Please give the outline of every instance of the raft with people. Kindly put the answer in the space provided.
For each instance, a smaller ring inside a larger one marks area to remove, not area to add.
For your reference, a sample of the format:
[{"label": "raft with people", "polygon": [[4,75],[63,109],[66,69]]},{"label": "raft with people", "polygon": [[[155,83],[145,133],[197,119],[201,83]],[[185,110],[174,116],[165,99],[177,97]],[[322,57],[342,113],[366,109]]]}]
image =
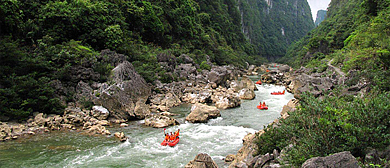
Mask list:
[{"label": "raft with people", "polygon": [[258,109],[263,110],[268,110],[268,106],[264,103],[266,102],[261,103],[260,101],[260,103],[257,107]]},{"label": "raft with people", "polygon": [[277,91],[279,92],[272,92],[271,95],[284,95],[285,94],[285,90],[282,91],[284,92]]},{"label": "raft with people", "polygon": [[167,146],[167,145],[171,147],[174,147],[179,141],[180,140],[179,135],[180,130],[179,128],[176,132],[172,133],[173,132],[169,133],[165,133],[165,129],[166,130],[164,127],[164,132],[165,138],[161,144],[163,146]]},{"label": "raft with people", "polygon": [[261,80],[259,80],[254,84],[257,84],[261,85],[262,84]]}]

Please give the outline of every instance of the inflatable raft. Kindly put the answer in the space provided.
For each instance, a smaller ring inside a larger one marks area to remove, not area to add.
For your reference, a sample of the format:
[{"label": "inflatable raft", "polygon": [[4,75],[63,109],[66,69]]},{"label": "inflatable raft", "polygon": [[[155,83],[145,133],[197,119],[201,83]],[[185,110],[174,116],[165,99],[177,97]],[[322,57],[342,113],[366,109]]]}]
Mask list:
[{"label": "inflatable raft", "polygon": [[271,95],[284,95],[285,93],[285,91],[281,92],[272,92]]},{"label": "inflatable raft", "polygon": [[261,85],[262,84],[261,80],[259,80],[255,83]]},{"label": "inflatable raft", "polygon": [[173,147],[179,142],[179,138],[176,138],[173,142],[169,142],[168,140],[168,143],[165,139],[161,144],[163,146],[167,146],[167,145],[171,147]]},{"label": "inflatable raft", "polygon": [[266,106],[258,105],[257,108],[261,110],[268,110],[268,107]]}]

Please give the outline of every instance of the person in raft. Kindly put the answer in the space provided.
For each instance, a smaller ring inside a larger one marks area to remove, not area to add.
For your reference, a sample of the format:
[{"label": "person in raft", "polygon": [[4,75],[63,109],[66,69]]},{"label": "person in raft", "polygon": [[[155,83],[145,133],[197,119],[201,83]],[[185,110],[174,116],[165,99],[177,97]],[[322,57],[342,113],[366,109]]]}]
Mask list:
[{"label": "person in raft", "polygon": [[177,138],[179,138],[179,135],[180,129],[179,129],[176,131],[174,136]]},{"label": "person in raft", "polygon": [[260,102],[260,104],[259,105],[263,107],[266,106],[265,102]]},{"label": "person in raft", "polygon": [[165,140],[168,141],[173,141],[177,139],[178,137],[179,139],[179,135],[180,129],[178,129],[175,133],[169,132],[171,133],[165,133],[165,129],[166,130],[164,127]]}]

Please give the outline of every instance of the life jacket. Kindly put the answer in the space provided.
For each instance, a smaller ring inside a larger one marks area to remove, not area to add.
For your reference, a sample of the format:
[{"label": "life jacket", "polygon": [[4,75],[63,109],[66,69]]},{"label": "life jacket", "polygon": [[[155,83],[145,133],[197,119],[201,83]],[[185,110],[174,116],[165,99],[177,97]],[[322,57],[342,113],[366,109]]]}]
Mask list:
[{"label": "life jacket", "polygon": [[266,106],[265,102],[263,102],[262,106]]},{"label": "life jacket", "polygon": [[176,137],[179,137],[179,131],[176,131],[175,134]]},{"label": "life jacket", "polygon": [[168,136],[170,135],[166,134],[165,139],[167,141],[168,141],[170,137]]}]

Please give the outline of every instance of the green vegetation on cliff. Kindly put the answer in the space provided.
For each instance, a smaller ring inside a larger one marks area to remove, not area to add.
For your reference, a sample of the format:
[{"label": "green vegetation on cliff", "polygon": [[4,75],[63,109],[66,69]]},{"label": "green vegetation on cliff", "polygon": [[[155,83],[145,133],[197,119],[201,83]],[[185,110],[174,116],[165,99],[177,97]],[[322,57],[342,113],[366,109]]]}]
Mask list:
[{"label": "green vegetation on cliff", "polygon": [[[4,0],[0,5],[0,58],[0,119],[23,119],[33,112],[60,113],[65,103],[74,101],[75,97],[72,89],[64,91],[58,88],[65,87],[76,87],[77,83],[81,81],[89,83],[98,82],[106,82],[114,65],[108,60],[106,55],[100,55],[99,51],[106,49],[126,55],[126,59],[134,65],[138,73],[142,75],[148,83],[158,79],[163,82],[169,82],[180,79],[161,68],[157,56],[161,54],[169,55],[170,59],[187,53],[202,69],[210,69],[207,60],[219,65],[231,64],[241,66],[248,62],[252,64],[259,64],[266,61],[264,56],[273,55],[281,55],[288,44],[308,31],[306,24],[301,24],[302,18],[309,12],[307,2],[300,0],[294,10],[292,6],[283,3],[286,9],[278,8],[280,2],[274,2],[277,10],[270,10],[270,17],[265,17],[261,25],[257,24],[251,26],[264,26],[254,32],[259,33],[263,32],[260,44],[257,39],[253,39],[251,43],[242,32],[241,19],[241,12],[245,13],[245,23],[250,24],[251,18],[258,17],[266,7],[263,0],[250,0],[243,2],[232,0],[169,0],[165,1],[155,0],[111,0],[107,1],[99,0],[39,0]],[[279,44],[280,31],[283,26],[287,32],[294,31],[293,35]],[[265,6],[253,9],[246,6],[244,10],[239,11],[239,6],[257,3]],[[300,10],[305,9],[296,15],[298,21],[287,24],[294,16],[290,14]],[[289,17],[277,17],[282,11],[286,11]],[[275,26],[268,27],[267,21],[272,21]],[[84,76],[74,73],[85,70]],[[62,106],[58,99],[61,96]],[[305,26],[302,32],[300,26]],[[276,22],[285,22],[280,25]],[[294,1],[287,0],[290,4]]]},{"label": "green vegetation on cliff", "polygon": [[310,8],[306,0],[286,0],[282,1],[270,0],[240,0],[239,3],[240,11],[243,17],[242,23],[244,33],[253,45],[254,44],[262,56],[266,57],[271,60],[284,56],[289,45],[295,41],[301,38],[314,28],[314,24],[312,18]]}]

